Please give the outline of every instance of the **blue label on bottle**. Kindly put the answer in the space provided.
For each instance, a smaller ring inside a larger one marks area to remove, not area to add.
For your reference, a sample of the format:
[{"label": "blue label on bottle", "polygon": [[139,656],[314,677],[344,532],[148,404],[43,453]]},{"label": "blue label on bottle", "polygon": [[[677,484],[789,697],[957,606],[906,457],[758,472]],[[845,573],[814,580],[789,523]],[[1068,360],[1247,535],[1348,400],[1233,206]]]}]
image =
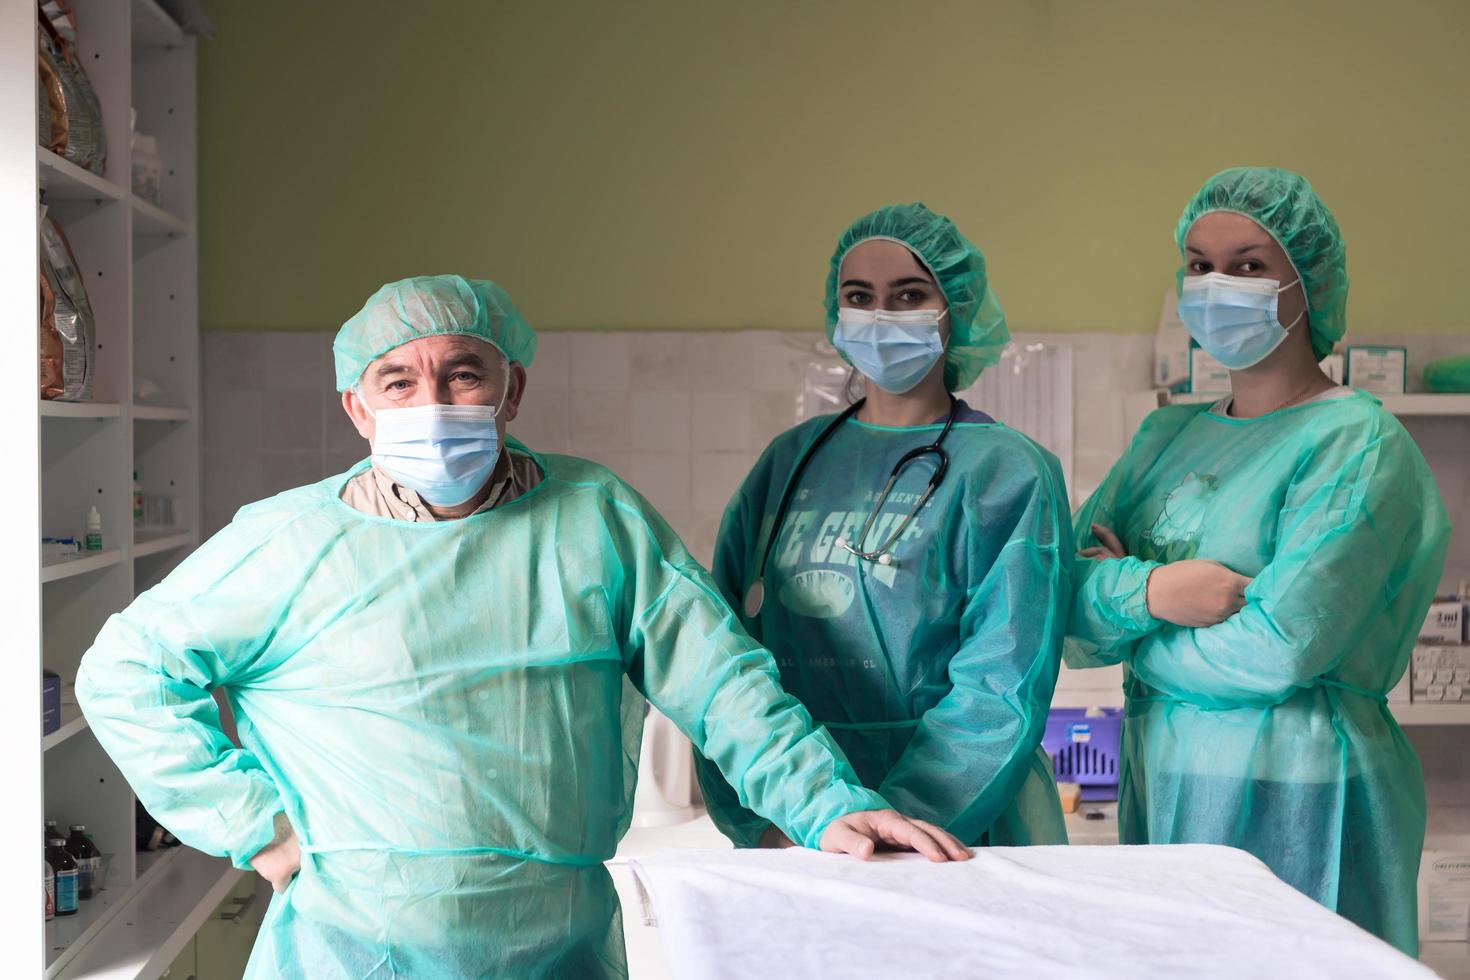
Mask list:
[{"label": "blue label on bottle", "polygon": [[56,875],[55,882],[56,896],[55,905],[57,913],[64,913],[76,910],[78,906],[78,875],[76,871],[65,871]]}]

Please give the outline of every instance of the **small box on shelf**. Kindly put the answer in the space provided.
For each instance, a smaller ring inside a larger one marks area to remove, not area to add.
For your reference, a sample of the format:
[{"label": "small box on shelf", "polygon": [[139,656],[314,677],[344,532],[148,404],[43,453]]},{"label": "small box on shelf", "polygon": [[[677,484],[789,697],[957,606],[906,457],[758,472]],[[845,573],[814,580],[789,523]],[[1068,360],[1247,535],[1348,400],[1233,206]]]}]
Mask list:
[{"label": "small box on shelf", "polygon": [[1470,840],[1465,840],[1461,848],[1447,849],[1429,847],[1424,850],[1420,866],[1419,885],[1419,915],[1420,937],[1421,941],[1470,941]]},{"label": "small box on shelf", "polygon": [[1423,625],[1418,636],[1418,643],[1430,646],[1463,644],[1467,642],[1465,600],[1454,595],[1435,599],[1430,606]]},{"label": "small box on shelf", "polygon": [[1193,346],[1189,353],[1189,390],[1191,394],[1200,394],[1226,396],[1231,392],[1230,371],[1202,348]]},{"label": "small box on shelf", "polygon": [[1375,394],[1400,395],[1406,391],[1407,367],[1407,348],[1399,346],[1384,346],[1350,345],[1346,353],[1346,382],[1350,385]]},{"label": "small box on shelf", "polygon": [[42,676],[42,736],[48,735],[57,731],[61,725],[61,677],[53,671],[43,669]]}]

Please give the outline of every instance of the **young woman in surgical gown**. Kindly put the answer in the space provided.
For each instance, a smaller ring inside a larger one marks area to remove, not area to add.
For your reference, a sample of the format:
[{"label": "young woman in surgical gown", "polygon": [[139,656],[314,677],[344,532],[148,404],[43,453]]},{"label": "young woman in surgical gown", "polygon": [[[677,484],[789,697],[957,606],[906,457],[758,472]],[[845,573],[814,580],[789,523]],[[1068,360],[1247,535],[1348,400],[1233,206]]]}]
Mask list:
[{"label": "young woman in surgical gown", "polygon": [[1335,219],[1304,178],[1275,168],[1237,168],[1214,176],[1189,202],[1178,225],[1180,316],[1196,342],[1230,370],[1233,395],[1216,403],[1171,405],[1148,416],[1120,461],[1076,516],[1079,559],[1065,659],[1072,667],[1123,663],[1126,705],[1120,777],[1120,837],[1125,844],[1212,843],[1246,849],[1294,887],[1414,956],[1417,951],[1416,878],[1427,814],[1420,764],[1386,704],[1386,694],[1400,678],[1442,570],[1450,527],[1427,464],[1403,426],[1370,394],[1335,385],[1317,366],[1345,331],[1346,253]]},{"label": "young woman in surgical gown", "polygon": [[[1070,589],[1072,530],[1058,461],[1033,441],[952,397],[996,361],[1009,336],[979,250],[946,218],[918,204],[883,208],[856,221],[839,239],[825,287],[827,336],[866,384],[866,400],[851,415],[813,418],[780,435],[766,450],[727,508],[718,539],[713,575],[749,632],[776,653],[782,684],[842,746],[862,781],[905,811],[944,828],[968,844],[1064,843],[1066,839],[1054,778],[1040,743],[1059,665]],[[696,762],[709,813],[737,846],[784,846],[784,834],[740,804],[732,787],[707,759]],[[942,472],[937,454],[926,451],[894,471],[906,454],[936,443],[948,459]]]}]

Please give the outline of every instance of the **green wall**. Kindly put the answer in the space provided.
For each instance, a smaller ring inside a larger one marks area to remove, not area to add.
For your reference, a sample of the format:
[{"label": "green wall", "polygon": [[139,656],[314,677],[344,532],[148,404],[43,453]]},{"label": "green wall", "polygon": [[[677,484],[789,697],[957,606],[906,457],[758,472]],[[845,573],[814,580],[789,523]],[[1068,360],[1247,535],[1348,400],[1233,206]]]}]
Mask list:
[{"label": "green wall", "polygon": [[1180,208],[1205,177],[1224,166],[1259,162],[1305,172],[1335,211],[1349,241],[1352,327],[1362,331],[1470,331],[1464,267],[1470,224],[1470,4],[1459,0],[1192,3],[1010,0],[987,2],[457,2],[207,0],[219,36],[201,47],[202,323],[210,329],[334,329],[384,280],[450,270],[501,281],[538,328],[797,328],[817,325],[829,249],[848,220],[882,203],[917,199],[951,215],[988,254],[997,291],[1015,329],[1150,330],[1177,261],[1170,236]]}]

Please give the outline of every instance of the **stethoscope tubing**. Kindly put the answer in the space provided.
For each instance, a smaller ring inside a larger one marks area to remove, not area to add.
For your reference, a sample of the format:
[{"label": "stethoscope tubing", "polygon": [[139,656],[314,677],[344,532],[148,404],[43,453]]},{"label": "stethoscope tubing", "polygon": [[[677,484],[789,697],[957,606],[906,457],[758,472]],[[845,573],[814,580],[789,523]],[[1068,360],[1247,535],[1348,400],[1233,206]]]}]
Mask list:
[{"label": "stethoscope tubing", "polygon": [[[949,414],[939,435],[933,442],[906,452],[893,467],[888,482],[864,525],[857,545],[861,546],[904,466],[923,455],[937,454],[939,463],[917,505],[879,550],[872,552],[862,552],[844,543],[843,547],[855,556],[868,561],[880,561],[935,491],[947,472],[948,457],[941,447],[954,422],[957,411],[957,401],[951,393]],[[764,597],[764,572],[783,522],[805,470],[820,448],[839,428],[867,403],[864,397],[851,405],[829,423],[801,455],[785,487],[763,547],[756,577],[747,592],[745,606],[747,616],[752,618],[759,613]]]}]

